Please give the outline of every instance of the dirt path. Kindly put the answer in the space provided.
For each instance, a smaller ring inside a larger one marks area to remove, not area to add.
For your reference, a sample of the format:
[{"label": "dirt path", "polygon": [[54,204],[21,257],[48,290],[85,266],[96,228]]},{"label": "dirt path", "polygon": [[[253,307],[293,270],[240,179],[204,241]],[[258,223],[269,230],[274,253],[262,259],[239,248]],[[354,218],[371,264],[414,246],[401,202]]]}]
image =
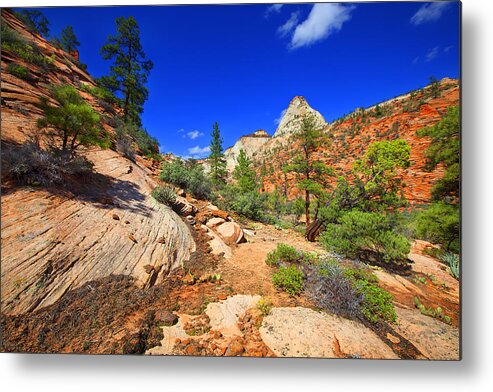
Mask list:
[{"label": "dirt path", "polygon": [[247,243],[240,244],[233,248],[232,254],[232,258],[223,261],[220,267],[224,277],[224,281],[228,282],[233,288],[235,292],[243,294],[259,295],[270,298],[274,306],[286,306],[307,305],[307,301],[302,298],[295,298],[289,297],[286,293],[278,291],[273,285],[271,277],[273,270],[265,262],[268,253],[274,250],[278,243],[285,243],[301,250],[312,252],[323,252],[323,249],[316,243],[307,242],[301,234],[293,230],[279,230],[270,225],[256,224],[255,235],[247,235]]}]

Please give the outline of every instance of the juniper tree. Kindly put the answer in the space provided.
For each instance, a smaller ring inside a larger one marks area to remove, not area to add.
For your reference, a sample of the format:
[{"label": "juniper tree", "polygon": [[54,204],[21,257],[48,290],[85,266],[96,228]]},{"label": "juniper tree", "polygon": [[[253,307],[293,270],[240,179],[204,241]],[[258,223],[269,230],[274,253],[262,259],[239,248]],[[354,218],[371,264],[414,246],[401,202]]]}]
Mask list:
[{"label": "juniper tree", "polygon": [[101,49],[101,54],[105,60],[113,60],[110,70],[110,75],[100,78],[101,85],[111,91],[122,95],[122,100],[123,118],[125,122],[130,122],[140,125],[141,121],[140,116],[143,111],[143,106],[148,97],[148,90],[145,86],[150,72],[153,67],[152,61],[148,60],[142,47],[140,40],[140,29],[135,19],[131,16],[127,18],[120,17],[116,19],[117,31],[117,35],[111,35],[107,38],[107,42]]},{"label": "juniper tree", "polygon": [[210,153],[209,157],[210,169],[210,175],[212,182],[216,185],[220,185],[225,183],[227,174],[226,167],[226,161],[224,157],[223,147],[222,146],[223,140],[220,134],[219,125],[216,121],[213,125],[213,129],[211,134]]},{"label": "juniper tree", "polygon": [[310,197],[313,196],[319,201],[325,197],[329,178],[334,172],[320,160],[316,158],[316,153],[318,149],[327,143],[327,137],[322,128],[318,127],[313,116],[308,116],[303,119],[300,130],[292,134],[291,139],[293,143],[302,152],[293,158],[291,164],[286,165],[283,170],[287,173],[295,173],[296,184],[298,188],[304,192],[305,204],[305,217],[307,227],[310,223]]}]

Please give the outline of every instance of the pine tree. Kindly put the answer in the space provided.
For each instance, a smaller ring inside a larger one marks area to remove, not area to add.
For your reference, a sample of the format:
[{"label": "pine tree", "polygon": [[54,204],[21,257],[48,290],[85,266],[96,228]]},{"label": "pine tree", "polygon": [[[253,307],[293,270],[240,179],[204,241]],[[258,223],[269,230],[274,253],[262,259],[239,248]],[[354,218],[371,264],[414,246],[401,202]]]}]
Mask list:
[{"label": "pine tree", "polygon": [[219,125],[216,121],[213,125],[213,128],[211,136],[210,153],[209,157],[210,167],[210,174],[212,182],[216,185],[220,185],[225,183],[227,174],[226,167],[226,162],[224,156],[222,144],[223,140],[220,134]]},{"label": "pine tree", "polygon": [[251,161],[248,157],[243,149],[240,149],[239,155],[237,159],[237,164],[233,172],[233,177],[237,182],[237,184],[241,192],[244,193],[256,190],[257,186],[256,179],[256,175],[255,171],[251,167]]},{"label": "pine tree", "polygon": [[293,133],[291,138],[293,143],[302,151],[299,155],[295,156],[291,164],[287,165],[284,169],[285,173],[293,172],[296,176],[297,187],[304,192],[305,198],[305,217],[307,228],[310,222],[310,197],[314,196],[318,202],[325,197],[328,178],[334,172],[321,161],[316,159],[316,152],[319,148],[327,143],[327,137],[323,130],[317,126],[313,117],[311,116],[304,118],[302,122],[301,129],[297,132]]},{"label": "pine tree", "polygon": [[76,51],[80,44],[73,30],[73,27],[69,25],[62,30],[61,35],[60,44],[62,49],[69,53]]},{"label": "pine tree", "polygon": [[45,115],[37,121],[38,128],[46,130],[50,144],[61,152],[65,156],[73,156],[78,146],[83,145],[99,145],[103,147],[107,147],[109,142],[107,133],[101,128],[99,115],[87,102],[82,99],[75,88],[69,85],[58,85],[51,88],[51,98],[58,103],[54,107],[47,98],[43,97],[39,105]]},{"label": "pine tree", "polygon": [[148,91],[145,85],[150,72],[153,67],[152,61],[147,60],[140,41],[140,32],[139,27],[135,19],[131,16],[127,18],[120,17],[116,19],[117,30],[118,34],[107,38],[107,44],[101,48],[101,54],[105,60],[115,60],[110,69],[110,75],[99,79],[102,86],[115,93],[118,92],[123,96],[122,100],[123,118],[125,122],[131,122],[141,126],[140,116],[143,111],[143,106],[148,97]]}]

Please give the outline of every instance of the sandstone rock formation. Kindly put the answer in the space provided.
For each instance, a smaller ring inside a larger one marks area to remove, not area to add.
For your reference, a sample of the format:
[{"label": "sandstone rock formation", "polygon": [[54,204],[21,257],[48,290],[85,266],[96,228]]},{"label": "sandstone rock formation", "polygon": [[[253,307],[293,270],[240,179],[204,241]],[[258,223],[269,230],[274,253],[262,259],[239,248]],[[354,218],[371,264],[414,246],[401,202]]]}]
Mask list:
[{"label": "sandstone rock formation", "polygon": [[304,97],[300,96],[295,96],[291,101],[287,109],[285,110],[273,137],[288,136],[294,132],[296,132],[300,129],[303,119],[308,116],[313,116],[316,124],[323,128],[326,124],[325,120],[321,114],[310,106]]},{"label": "sandstone rock formation", "polygon": [[[55,194],[45,190],[30,188],[21,188],[2,196],[2,269],[1,274],[2,311],[9,313],[18,313],[35,310],[53,303],[66,292],[87,282],[113,274],[132,275],[143,287],[161,282],[171,270],[180,266],[195,249],[195,243],[188,228],[172,209],[156,202],[150,195],[152,188],[156,185],[144,168],[132,163],[110,150],[93,149],[87,152],[87,156],[95,165],[95,170],[99,176],[104,176],[105,186],[93,187],[90,193],[74,194]],[[146,272],[145,266],[152,266],[151,273]],[[129,164],[133,166],[131,174],[126,169]],[[116,214],[119,220],[112,218]]]},{"label": "sandstone rock formation", "polygon": [[266,131],[262,130],[258,130],[253,133],[245,136],[240,137],[233,146],[225,150],[224,154],[225,156],[228,171],[232,172],[237,163],[237,159],[240,153],[240,150],[244,150],[247,156],[251,158],[255,156],[258,150],[260,150],[265,143],[271,139],[270,135]]},{"label": "sandstone rock formation", "polygon": [[274,308],[269,315],[265,317],[260,332],[262,339],[275,354],[282,357],[308,357],[341,358],[349,357],[358,358],[377,358],[398,359],[397,355],[372,331],[359,323],[329,314],[315,311],[308,308],[296,307],[292,308]]}]

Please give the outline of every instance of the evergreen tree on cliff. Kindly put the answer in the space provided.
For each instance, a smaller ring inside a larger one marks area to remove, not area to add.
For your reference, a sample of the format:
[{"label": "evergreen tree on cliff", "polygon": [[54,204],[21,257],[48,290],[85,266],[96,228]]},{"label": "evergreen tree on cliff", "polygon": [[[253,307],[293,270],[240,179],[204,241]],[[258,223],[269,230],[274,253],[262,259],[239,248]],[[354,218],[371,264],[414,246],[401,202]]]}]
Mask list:
[{"label": "evergreen tree on cliff", "polygon": [[135,19],[131,16],[127,18],[120,17],[116,19],[117,31],[117,35],[108,37],[107,42],[101,49],[101,54],[105,60],[114,60],[113,64],[110,69],[110,75],[101,78],[100,82],[102,86],[115,93],[120,93],[122,97],[123,118],[125,122],[131,122],[141,126],[140,116],[143,111],[143,106],[148,97],[148,90],[145,86],[150,72],[153,67],[153,62],[147,59],[142,47],[140,40],[140,29]]},{"label": "evergreen tree on cliff", "polygon": [[60,45],[64,51],[65,50],[67,53],[71,53],[75,51],[76,51],[80,44],[73,30],[73,27],[69,25],[62,30],[61,34]]},{"label": "evergreen tree on cliff", "polygon": [[328,184],[328,178],[334,172],[321,161],[316,159],[316,151],[322,146],[327,143],[327,137],[323,130],[315,124],[315,120],[312,116],[304,117],[300,130],[292,134],[291,139],[294,144],[301,150],[300,154],[294,157],[291,164],[284,167],[284,172],[289,173],[295,173],[297,187],[304,192],[305,200],[305,216],[307,228],[310,222],[310,210],[311,196],[315,197],[318,202],[326,195],[326,188]]},{"label": "evergreen tree on cliff", "polygon": [[210,174],[212,182],[216,185],[220,185],[225,183],[227,174],[226,167],[226,161],[224,157],[223,147],[222,146],[223,140],[220,134],[219,126],[217,122],[213,123],[213,128],[211,136],[210,153],[209,157],[210,167]]}]

